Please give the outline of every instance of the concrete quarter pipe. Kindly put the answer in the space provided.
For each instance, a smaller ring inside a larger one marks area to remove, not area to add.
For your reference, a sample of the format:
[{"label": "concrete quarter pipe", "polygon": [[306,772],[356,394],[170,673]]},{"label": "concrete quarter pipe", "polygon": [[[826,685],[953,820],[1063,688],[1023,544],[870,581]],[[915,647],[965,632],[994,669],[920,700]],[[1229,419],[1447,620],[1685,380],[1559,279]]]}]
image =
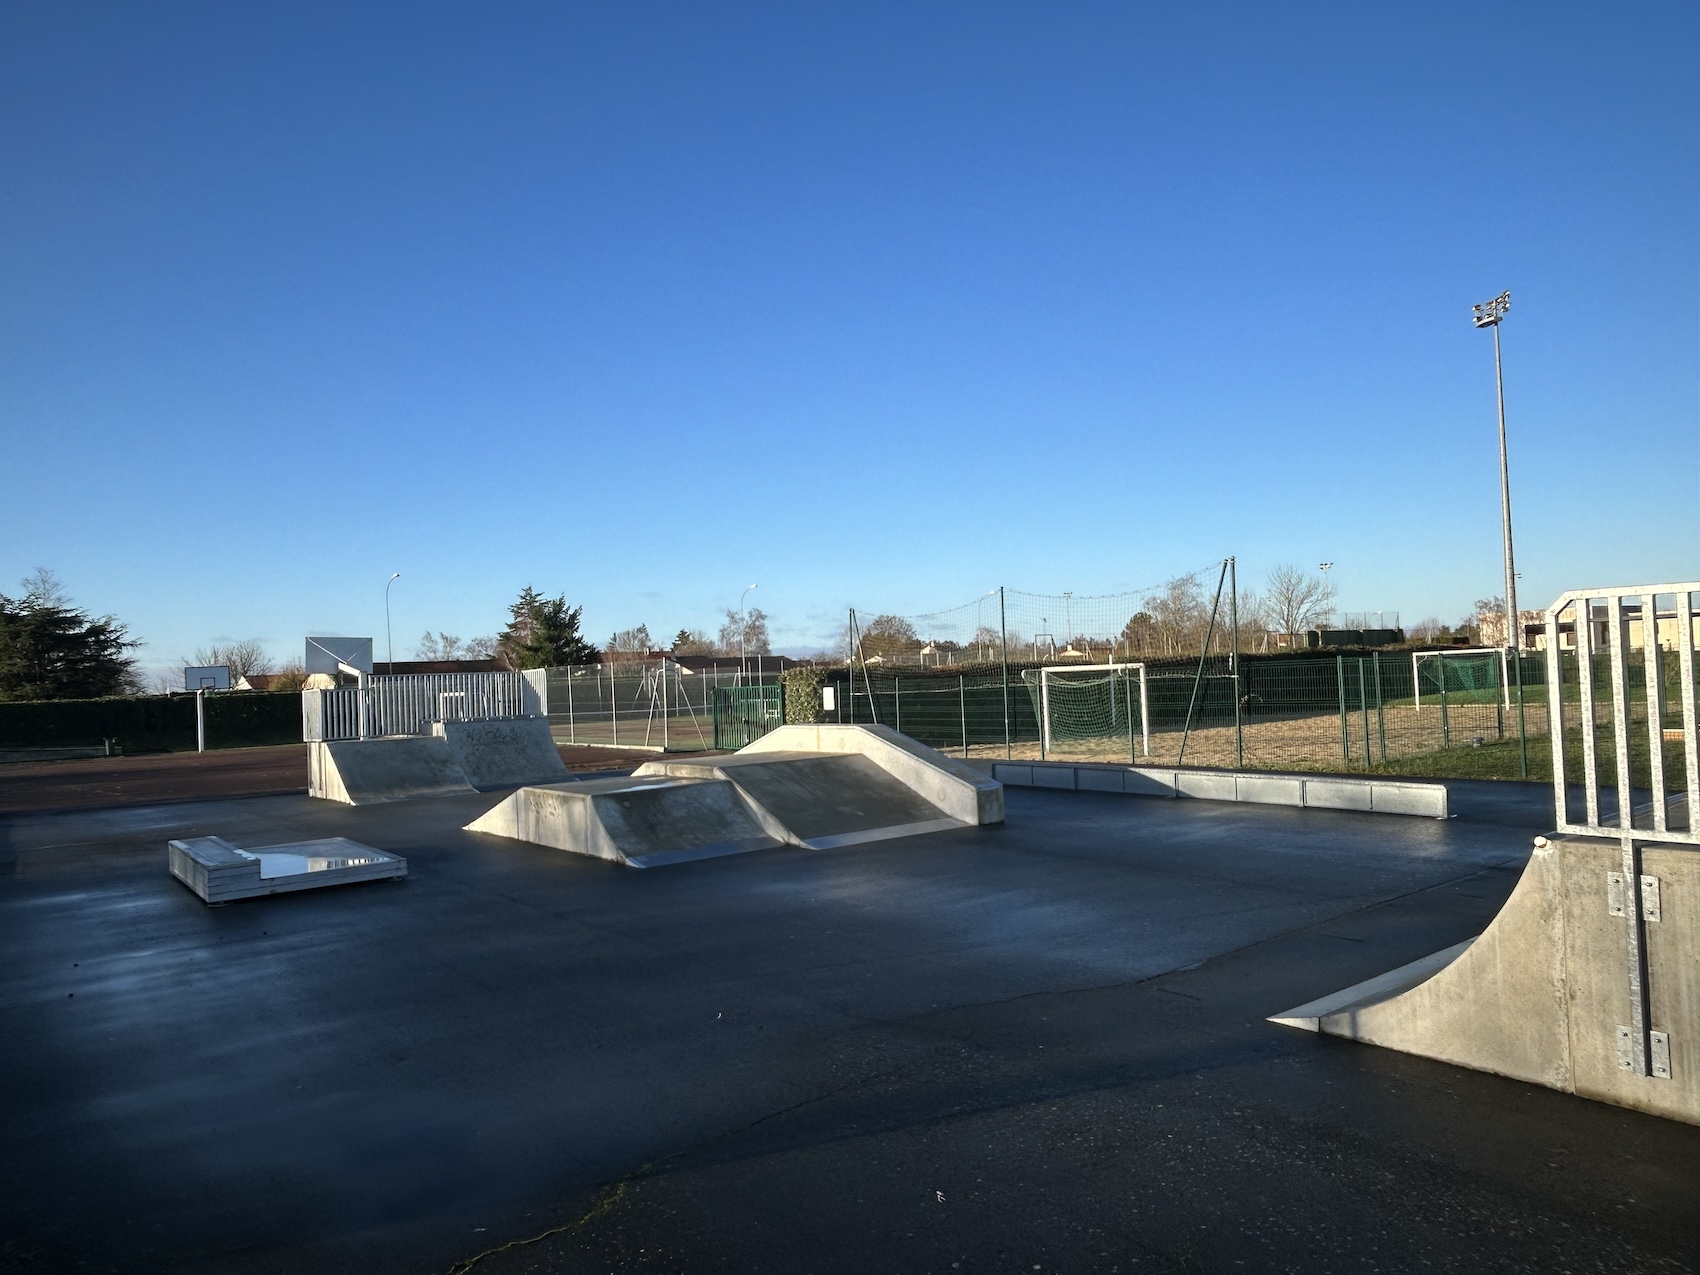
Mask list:
[{"label": "concrete quarter pipe", "polygon": [[[1700,783],[1694,648],[1697,582],[1566,593],[1547,611],[1549,721],[1580,738],[1580,802],[1567,784],[1570,748],[1554,749],[1555,835],[1537,838],[1530,862],[1503,910],[1480,936],[1373,979],[1272,1016],[1271,1022],[1354,1039],[1514,1078],[1700,1125],[1700,835],[1692,818]],[[1650,802],[1631,780],[1635,746],[1646,748]],[[1574,665],[1561,660],[1561,616],[1576,642]],[[1674,789],[1669,773],[1680,770],[1686,781]],[[1616,780],[1603,793],[1602,770]]]}]

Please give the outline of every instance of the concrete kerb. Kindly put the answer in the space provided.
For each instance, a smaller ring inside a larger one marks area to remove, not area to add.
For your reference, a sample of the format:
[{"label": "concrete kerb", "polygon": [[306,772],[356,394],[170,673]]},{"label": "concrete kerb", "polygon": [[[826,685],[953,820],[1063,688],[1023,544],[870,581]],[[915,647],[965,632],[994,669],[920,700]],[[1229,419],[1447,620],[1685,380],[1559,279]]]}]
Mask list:
[{"label": "concrete kerb", "polygon": [[1089,792],[1279,805],[1414,816],[1442,819],[1450,817],[1445,784],[1416,781],[1244,771],[1219,771],[1087,763],[990,761],[958,764],[974,767],[1005,785]]}]

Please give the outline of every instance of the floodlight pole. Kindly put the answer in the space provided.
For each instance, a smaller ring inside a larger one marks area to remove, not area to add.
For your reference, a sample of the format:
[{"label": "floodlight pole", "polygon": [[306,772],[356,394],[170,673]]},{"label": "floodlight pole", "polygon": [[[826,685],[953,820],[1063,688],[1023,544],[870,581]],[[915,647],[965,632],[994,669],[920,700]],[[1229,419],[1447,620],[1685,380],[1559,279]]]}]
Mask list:
[{"label": "floodlight pole", "polygon": [[749,592],[757,588],[757,584],[753,583],[743,591],[740,597],[739,610],[740,624],[739,628],[740,638],[740,657],[741,683],[747,686],[747,622],[745,616],[745,600]]},{"label": "floodlight pole", "polygon": [[392,573],[385,589],[386,629],[387,651],[388,656],[386,671],[387,675],[393,675],[393,630],[391,626],[390,609],[390,588],[396,579],[400,578],[400,572]]},{"label": "floodlight pole", "polygon": [[1509,290],[1490,301],[1473,307],[1473,320],[1477,328],[1492,327],[1494,337],[1502,509],[1502,533],[1505,585],[1506,633],[1502,646],[1521,651],[1521,638],[1516,593],[1508,467],[1500,335],[1500,325],[1511,303]]}]

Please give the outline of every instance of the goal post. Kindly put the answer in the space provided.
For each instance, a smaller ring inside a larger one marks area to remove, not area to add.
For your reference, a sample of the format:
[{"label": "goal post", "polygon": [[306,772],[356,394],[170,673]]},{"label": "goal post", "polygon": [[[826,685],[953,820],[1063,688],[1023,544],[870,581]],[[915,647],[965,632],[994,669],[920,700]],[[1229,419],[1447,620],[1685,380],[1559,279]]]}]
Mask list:
[{"label": "goal post", "polygon": [[[1125,734],[1132,740],[1136,715],[1142,753],[1150,755],[1150,729],[1145,663],[1126,663],[1055,665],[1038,668],[1038,706],[1044,751],[1050,753],[1059,734],[1074,738],[1099,738]],[[1137,682],[1137,707],[1133,702],[1133,688]],[[1033,670],[1027,670],[1022,677],[1030,682]]]},{"label": "goal post", "polygon": [[1492,659],[1497,659],[1499,667],[1500,687],[1504,705],[1508,710],[1511,705],[1508,652],[1505,648],[1457,648],[1412,652],[1414,710],[1421,711],[1420,661],[1435,658],[1439,660],[1441,690],[1445,691],[1446,663],[1448,659],[1459,660],[1466,656],[1491,665]]}]

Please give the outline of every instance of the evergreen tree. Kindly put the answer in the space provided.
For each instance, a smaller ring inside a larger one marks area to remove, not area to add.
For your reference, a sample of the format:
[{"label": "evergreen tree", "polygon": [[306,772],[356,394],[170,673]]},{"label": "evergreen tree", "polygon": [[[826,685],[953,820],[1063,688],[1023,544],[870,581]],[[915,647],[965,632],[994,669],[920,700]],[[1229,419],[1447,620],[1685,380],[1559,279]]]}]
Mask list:
[{"label": "evergreen tree", "polygon": [[584,639],[580,631],[581,607],[569,607],[563,596],[547,599],[528,584],[510,607],[510,622],[498,641],[499,656],[510,668],[523,669],[594,663],[600,658],[598,650]]},{"label": "evergreen tree", "polygon": [[26,591],[20,599],[0,595],[0,700],[32,700],[89,698],[130,693],[136,689],[136,667],[128,652],[137,645],[113,616],[93,617],[71,605],[50,573],[41,571],[25,582]]}]

